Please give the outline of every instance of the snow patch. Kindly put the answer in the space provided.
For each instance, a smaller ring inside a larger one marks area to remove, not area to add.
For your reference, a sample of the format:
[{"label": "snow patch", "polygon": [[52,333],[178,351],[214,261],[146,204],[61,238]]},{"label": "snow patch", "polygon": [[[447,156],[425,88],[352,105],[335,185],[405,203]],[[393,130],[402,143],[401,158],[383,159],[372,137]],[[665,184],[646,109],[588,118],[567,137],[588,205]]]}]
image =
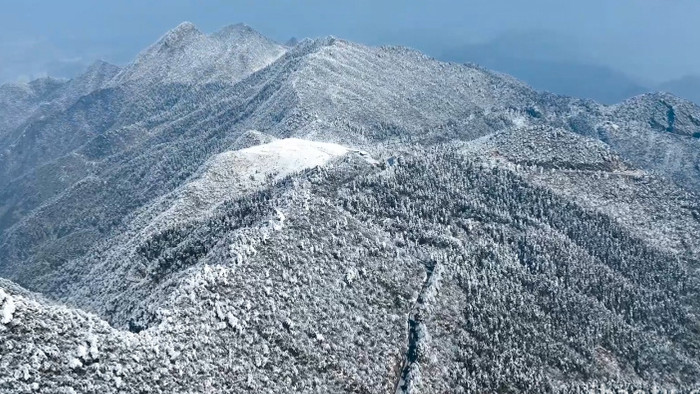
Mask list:
[{"label": "snow patch", "polygon": [[513,125],[517,128],[521,128],[526,126],[527,125],[527,121],[525,117],[521,116],[518,116],[512,119]]},{"label": "snow patch", "polygon": [[83,359],[87,356],[88,352],[88,348],[84,345],[80,345],[78,348],[77,353],[78,358],[82,358]]},{"label": "snow patch", "polygon": [[359,273],[358,270],[353,267],[352,267],[347,270],[346,274],[345,279],[348,284],[352,284],[358,276]]},{"label": "snow patch", "polygon": [[8,294],[4,292],[4,290],[0,289],[0,305],[2,305],[2,309],[0,311],[0,323],[4,325],[9,324],[13,319],[14,312],[16,311],[16,307],[13,298]]},{"label": "snow patch", "polygon": [[[342,145],[292,138],[287,138],[240,150],[224,152],[215,156],[205,164],[196,179],[182,186],[174,192],[177,197],[168,209],[166,209],[145,228],[146,233],[155,232],[174,223],[200,217],[209,213],[225,201],[257,190],[268,183],[270,179],[277,180],[293,173],[325,164],[330,160],[348,153],[352,150]],[[280,229],[285,219],[284,214],[278,210],[272,227]]]},{"label": "snow patch", "polygon": [[83,364],[82,363],[79,359],[75,358],[71,358],[68,364],[69,368],[74,369],[82,367]]},{"label": "snow patch", "polygon": [[281,210],[277,209],[276,210],[276,218],[271,222],[272,226],[275,231],[278,231],[282,229],[284,225],[284,222],[286,218],[284,214]]}]

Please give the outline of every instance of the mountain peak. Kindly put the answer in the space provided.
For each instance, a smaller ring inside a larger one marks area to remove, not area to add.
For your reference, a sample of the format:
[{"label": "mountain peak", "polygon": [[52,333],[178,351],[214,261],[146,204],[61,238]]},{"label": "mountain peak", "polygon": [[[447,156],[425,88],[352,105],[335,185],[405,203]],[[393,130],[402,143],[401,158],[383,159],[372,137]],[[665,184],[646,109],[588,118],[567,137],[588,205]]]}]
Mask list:
[{"label": "mountain peak", "polygon": [[99,72],[103,70],[109,70],[120,69],[118,68],[120,67],[110,63],[103,60],[97,60],[90,64],[87,69],[85,73],[98,72]]},{"label": "mountain peak", "polygon": [[217,32],[214,34],[224,34],[232,32],[254,32],[255,30],[251,27],[248,25],[244,23],[234,23],[236,24],[231,24],[227,25],[222,28]]},{"label": "mountain peak", "polygon": [[72,84],[76,84],[81,85],[86,84],[84,87],[89,90],[98,88],[117,75],[120,71],[120,67],[102,60],[97,60],[90,65],[85,71],[85,72],[72,80]]},{"label": "mountain peak", "polygon": [[211,35],[200,32],[192,23],[184,22],[168,32],[158,41],[140,54],[134,63],[124,68],[120,74],[114,79],[115,83],[131,80],[143,80],[148,85],[165,81],[172,83],[196,83],[215,80],[230,82],[237,81],[272,62],[284,53],[283,47],[268,39],[247,25],[242,24],[230,25]]},{"label": "mountain peak", "polygon": [[193,23],[189,22],[183,22],[177,26],[173,29],[169,31],[160,39],[158,43],[167,46],[176,46],[191,39],[195,38],[202,35],[202,34]]},{"label": "mountain peak", "polygon": [[36,91],[44,91],[51,90],[59,86],[64,84],[67,80],[65,79],[48,76],[46,77],[42,77],[28,82],[28,86],[29,86]]},{"label": "mountain peak", "polygon": [[299,41],[296,37],[292,37],[287,41],[286,41],[284,45],[287,47],[292,47],[296,46],[299,42]]},{"label": "mountain peak", "polygon": [[188,21],[184,21],[170,31],[171,33],[176,32],[200,32],[197,28],[193,23]]},{"label": "mountain peak", "polygon": [[223,40],[237,40],[244,39],[250,37],[258,37],[267,39],[266,37],[248,25],[240,23],[229,25],[224,27],[218,31],[212,34],[212,38]]}]

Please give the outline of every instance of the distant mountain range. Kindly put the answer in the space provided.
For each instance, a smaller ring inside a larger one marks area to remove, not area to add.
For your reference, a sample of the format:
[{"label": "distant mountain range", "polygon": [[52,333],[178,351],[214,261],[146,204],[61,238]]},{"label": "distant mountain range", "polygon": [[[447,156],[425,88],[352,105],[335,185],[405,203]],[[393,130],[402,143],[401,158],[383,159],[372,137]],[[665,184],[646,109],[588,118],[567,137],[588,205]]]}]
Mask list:
[{"label": "distant mountain range", "polygon": [[656,90],[668,92],[696,103],[700,103],[700,76],[688,76],[663,83],[658,86]]},{"label": "distant mountain range", "polygon": [[[328,36],[280,45],[241,23],[208,35],[183,22],[121,68],[100,61],[72,81],[46,79],[0,87],[0,317],[0,393],[237,392],[430,393],[443,392],[561,393],[662,388],[689,391],[700,385],[700,200],[700,106],[667,93],[645,93],[611,105],[537,90],[510,76],[472,64],[445,63],[404,47],[370,47]],[[584,67],[581,72],[603,78],[609,71]],[[619,89],[633,89],[635,84],[611,79]]]},{"label": "distant mountain range", "polygon": [[690,76],[656,85],[640,82],[620,71],[608,66],[598,64],[579,51],[577,43],[568,38],[562,38],[550,33],[542,32],[524,32],[508,34],[484,43],[461,46],[444,50],[439,59],[464,63],[469,62],[512,75],[524,81],[539,90],[575,97],[588,98],[607,104],[613,104],[643,93],[658,91],[667,92],[700,104],[700,76]]}]

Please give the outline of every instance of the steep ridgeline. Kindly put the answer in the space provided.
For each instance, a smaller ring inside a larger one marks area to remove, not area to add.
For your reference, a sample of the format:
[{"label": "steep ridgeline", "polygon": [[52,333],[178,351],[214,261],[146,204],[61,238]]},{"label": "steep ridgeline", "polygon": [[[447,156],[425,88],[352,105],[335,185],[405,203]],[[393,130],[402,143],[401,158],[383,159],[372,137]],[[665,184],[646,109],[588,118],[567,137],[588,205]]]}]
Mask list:
[{"label": "steep ridgeline", "polygon": [[[207,36],[187,22],[177,27],[123,68],[72,103],[57,105],[42,119],[2,106],[21,126],[9,129],[14,146],[1,139],[0,278],[0,324],[0,391],[58,393],[163,392],[347,392],[374,393],[495,392],[589,392],[593,389],[691,389],[700,384],[700,249],[695,239],[700,230],[697,107],[668,95],[646,95],[614,106],[538,93],[512,78],[473,66],[442,63],[401,47],[371,48],[333,38],[307,40],[283,48],[241,24]],[[70,81],[46,89],[63,90]]]},{"label": "steep ridgeline", "polygon": [[[31,102],[19,108],[5,106],[3,102],[18,102],[17,86],[4,84],[0,98],[0,110],[16,115],[23,120],[12,121],[4,130],[0,124],[0,222],[0,232],[29,212],[81,180],[97,174],[100,163],[105,157],[115,155],[149,139],[149,131],[162,113],[169,120],[175,120],[214,92],[226,92],[237,82],[276,59],[284,52],[284,48],[263,37],[245,25],[234,25],[208,36],[201,33],[189,23],[183,23],[162,37],[159,41],[139,55],[135,62],[121,69],[98,62],[82,76],[62,84],[48,93],[33,93]],[[181,100],[185,108],[175,112],[170,111]],[[40,110],[33,111],[30,103],[42,102]],[[32,91],[38,90],[39,80],[24,88],[34,87]]]},{"label": "steep ridgeline", "polygon": [[[104,140],[110,130],[130,128],[130,132],[121,131],[121,145],[127,144],[145,130],[140,123],[170,109],[176,103],[188,94],[190,101],[203,99],[212,91],[224,90],[257,70],[266,66],[284,53],[285,48],[263,37],[245,25],[229,26],[211,35],[203,35],[190,23],[183,23],[165,35],[156,43],[142,52],[133,63],[121,69],[101,63],[94,65],[83,75],[66,83],[64,88],[50,90],[51,95],[35,93],[31,98],[35,101],[50,103],[49,108],[23,122],[13,121],[1,135],[8,134],[2,144],[13,148],[0,159],[0,184],[30,172],[37,167],[71,153],[91,139]],[[8,108],[7,112],[25,114],[24,108]],[[104,141],[93,150],[108,149],[109,141]],[[17,93],[8,95],[8,101],[17,101]],[[4,86],[3,90],[16,91],[10,86]]]},{"label": "steep ridgeline", "polygon": [[604,143],[558,129],[546,127],[535,127],[496,133],[466,144],[464,149],[477,157],[488,157],[492,164],[514,171],[535,184],[551,189],[565,198],[609,216],[647,242],[670,253],[684,253],[694,258],[700,258],[700,246],[695,240],[695,236],[700,230],[700,204],[695,196],[666,179],[640,170],[622,159]]},{"label": "steep ridgeline", "polygon": [[67,81],[50,78],[38,79],[28,83],[17,83],[0,85],[0,138],[30,119],[36,120],[46,116],[54,111],[61,111],[76,102],[81,97],[101,88],[119,72],[119,67],[98,60],[90,66],[84,74],[72,80]]},{"label": "steep ridgeline", "polygon": [[[399,48],[370,48],[331,38],[300,43],[271,65],[232,86],[212,88],[194,88],[162,111],[145,120],[124,126],[115,125],[93,138],[89,138],[69,154],[39,167],[27,175],[14,179],[6,189],[3,200],[5,229],[0,244],[1,274],[35,290],[48,284],[36,274],[59,269],[65,262],[81,256],[96,242],[120,230],[125,218],[149,202],[173,190],[194,173],[212,155],[229,150],[243,134],[252,128],[277,137],[299,137],[340,143],[357,148],[376,150],[414,140],[428,144],[456,139],[468,140],[528,120],[528,111],[537,112],[539,97],[519,82],[476,68],[441,63],[413,51]],[[56,176],[71,167],[75,178]],[[545,122],[537,117],[532,122]]]},{"label": "steep ridgeline", "polygon": [[261,35],[246,25],[242,24],[228,26],[211,35],[202,34],[192,23],[185,22],[170,31],[154,44],[139,55],[134,63],[127,67],[111,82],[116,85],[135,80],[144,85],[167,84],[184,84],[189,85],[211,83],[234,83],[273,62],[285,52],[285,48]]},{"label": "steep ridgeline", "polygon": [[656,93],[639,96],[609,107],[587,106],[577,109],[576,114],[569,118],[568,125],[575,132],[601,140],[610,146],[624,158],[642,168],[653,171],[672,180],[685,189],[696,192],[700,191],[700,106],[664,93]]}]

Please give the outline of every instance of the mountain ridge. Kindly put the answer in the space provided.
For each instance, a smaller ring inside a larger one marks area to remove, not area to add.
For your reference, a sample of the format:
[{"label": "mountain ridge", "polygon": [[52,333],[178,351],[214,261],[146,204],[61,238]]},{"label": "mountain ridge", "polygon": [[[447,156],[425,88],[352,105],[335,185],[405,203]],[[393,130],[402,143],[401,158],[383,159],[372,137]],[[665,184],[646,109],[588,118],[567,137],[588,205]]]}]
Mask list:
[{"label": "mountain ridge", "polygon": [[[697,329],[700,253],[693,240],[700,226],[697,138],[693,137],[700,108],[665,94],[643,96],[612,106],[535,91],[511,77],[474,66],[444,63],[402,47],[373,48],[332,37],[304,40],[289,49],[262,39],[245,25],[234,25],[213,39],[185,22],[143,52],[134,64],[118,70],[98,64],[96,68],[117,76],[41,122],[28,121],[11,147],[1,138],[0,186],[0,275],[22,286],[0,279],[1,336],[10,347],[0,366],[0,388],[13,392],[116,392],[137,387],[152,391],[270,392],[581,392],[606,385],[643,388],[656,384],[672,388],[693,388],[700,373],[700,342]],[[192,59],[198,42],[209,43],[198,62],[164,62],[172,58]]]},{"label": "mountain ridge", "polygon": [[133,80],[142,80],[161,83],[192,83],[194,77],[200,81],[234,83],[260,68],[264,67],[284,53],[284,48],[242,24],[228,26],[210,35],[203,34],[191,22],[184,22],[160,38],[157,42],[140,53],[134,63],[128,66],[113,81],[118,84]]}]

